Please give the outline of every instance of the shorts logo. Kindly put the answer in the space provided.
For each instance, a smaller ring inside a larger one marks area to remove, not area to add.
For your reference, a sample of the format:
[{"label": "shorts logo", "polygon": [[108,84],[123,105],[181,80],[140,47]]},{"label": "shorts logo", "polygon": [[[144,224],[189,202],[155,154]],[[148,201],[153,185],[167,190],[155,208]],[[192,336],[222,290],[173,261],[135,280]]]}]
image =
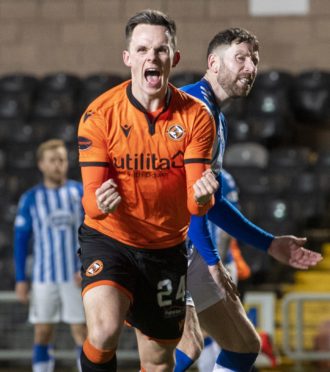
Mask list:
[{"label": "shorts logo", "polygon": [[103,262],[100,260],[96,260],[87,268],[86,272],[86,276],[91,277],[99,274],[103,269]]},{"label": "shorts logo", "polygon": [[185,129],[179,124],[175,124],[168,129],[167,134],[168,135],[170,139],[177,141],[182,140],[185,135]]}]

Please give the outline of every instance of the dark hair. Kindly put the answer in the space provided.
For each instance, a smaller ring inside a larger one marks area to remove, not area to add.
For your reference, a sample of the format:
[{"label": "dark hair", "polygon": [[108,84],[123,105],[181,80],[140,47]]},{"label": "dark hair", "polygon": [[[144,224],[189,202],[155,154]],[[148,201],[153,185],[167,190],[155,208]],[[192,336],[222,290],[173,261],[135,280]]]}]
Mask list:
[{"label": "dark hair", "polygon": [[220,32],[213,37],[208,46],[207,53],[208,57],[218,46],[225,45],[230,45],[234,42],[238,44],[245,42],[250,43],[253,47],[254,51],[259,51],[259,42],[256,36],[250,32],[244,29],[236,27],[237,28],[230,28]]},{"label": "dark hair", "polygon": [[126,41],[128,45],[130,41],[133,31],[137,25],[141,24],[158,25],[166,27],[171,37],[171,41],[175,50],[176,44],[176,25],[174,21],[170,17],[163,13],[157,10],[147,9],[137,13],[129,19],[126,25],[125,31]]}]

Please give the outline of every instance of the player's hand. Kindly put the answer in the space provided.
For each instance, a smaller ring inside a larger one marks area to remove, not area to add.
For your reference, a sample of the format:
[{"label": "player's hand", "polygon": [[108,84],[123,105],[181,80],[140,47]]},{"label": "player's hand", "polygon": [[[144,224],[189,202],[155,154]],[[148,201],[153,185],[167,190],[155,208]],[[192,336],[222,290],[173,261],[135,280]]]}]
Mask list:
[{"label": "player's hand", "polygon": [[20,303],[25,304],[27,304],[29,301],[29,286],[27,282],[25,281],[21,281],[16,283],[15,288],[16,295]]},{"label": "player's hand", "polygon": [[117,185],[113,179],[108,179],[110,180],[105,181],[95,192],[97,204],[99,209],[104,213],[106,214],[114,212],[117,208],[121,201],[121,197],[117,190]]},{"label": "player's hand", "polygon": [[268,250],[268,254],[274,258],[281,263],[286,264],[294,268],[301,269],[307,269],[312,266],[314,266],[323,259],[322,254],[306,249],[303,247],[307,240],[306,238],[300,238],[293,236],[276,236],[272,242]]},{"label": "player's hand", "polygon": [[211,169],[207,169],[203,174],[201,178],[197,180],[193,186],[194,192],[194,197],[197,203],[201,205],[207,204],[206,203],[210,200],[212,196],[217,190],[219,186],[219,184],[214,175]]},{"label": "player's hand", "polygon": [[239,293],[235,284],[232,280],[230,274],[220,260],[216,265],[212,265],[208,266],[210,274],[216,283],[219,287],[221,289],[225,290],[227,296],[228,296],[234,301],[238,300],[239,294]]}]

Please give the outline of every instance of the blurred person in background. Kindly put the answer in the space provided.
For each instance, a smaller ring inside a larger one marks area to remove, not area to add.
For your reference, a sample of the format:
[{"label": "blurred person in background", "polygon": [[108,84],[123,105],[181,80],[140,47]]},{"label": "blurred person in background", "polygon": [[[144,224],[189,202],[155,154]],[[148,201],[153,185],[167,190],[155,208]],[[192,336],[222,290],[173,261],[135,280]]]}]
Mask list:
[{"label": "blurred person in background", "polygon": [[259,59],[259,44],[256,36],[241,28],[231,28],[216,34],[209,44],[207,54],[207,70],[204,76],[199,82],[186,86],[181,89],[204,102],[212,113],[217,125],[218,141],[215,146],[212,169],[218,176],[219,188],[215,195],[215,204],[204,217],[192,216],[188,235],[193,244],[189,254],[188,283],[187,287],[192,300],[188,297],[187,313],[184,334],[176,350],[176,363],[175,372],[186,371],[198,357],[203,344],[203,340],[198,322],[206,332],[214,338],[221,348],[213,371],[230,371],[249,372],[253,365],[261,348],[260,337],[247,316],[238,295],[236,287],[220,259],[218,249],[212,238],[209,222],[213,223],[240,241],[264,251],[277,260],[294,268],[306,269],[317,264],[323,257],[318,253],[305,249],[306,238],[300,238],[293,236],[274,236],[255,225],[224,197],[222,191],[221,171],[227,133],[227,124],[220,107],[229,99],[247,96],[251,89],[256,76]]},{"label": "blurred person in background", "polygon": [[[36,152],[37,164],[42,176],[42,182],[24,193],[20,199],[14,229],[14,246],[16,277],[15,289],[18,300],[24,304],[30,303],[29,320],[34,326],[33,367],[33,372],[53,372],[55,363],[52,351],[52,343],[55,324],[61,321],[70,324],[71,333],[77,348],[77,366],[80,371],[80,359],[81,348],[86,336],[85,320],[81,296],[81,282],[79,258],[77,253],[78,247],[78,229],[83,219],[83,210],[81,202],[82,194],[82,186],[79,182],[67,179],[68,165],[68,157],[67,150],[63,141],[58,139],[51,139],[40,144]],[[32,253],[33,263],[31,287],[27,275],[27,258],[31,242],[33,249]]]}]

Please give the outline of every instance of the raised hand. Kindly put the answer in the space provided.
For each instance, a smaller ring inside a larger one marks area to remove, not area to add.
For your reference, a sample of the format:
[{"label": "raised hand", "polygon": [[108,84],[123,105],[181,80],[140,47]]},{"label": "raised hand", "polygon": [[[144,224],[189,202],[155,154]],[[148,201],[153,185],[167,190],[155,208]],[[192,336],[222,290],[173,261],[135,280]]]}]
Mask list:
[{"label": "raised hand", "polygon": [[300,238],[293,236],[289,235],[287,236],[279,236],[275,237],[270,246],[268,250],[268,254],[280,262],[288,265],[294,268],[301,269],[307,269],[312,266],[314,266],[323,259],[321,254],[307,249],[303,247],[307,240],[306,238]]},{"label": "raised hand", "polygon": [[227,297],[228,296],[234,301],[239,297],[239,293],[235,284],[232,280],[230,274],[220,260],[216,265],[209,265],[208,268],[211,275],[214,281],[216,282],[220,289],[223,289],[226,293]]},{"label": "raised hand", "polygon": [[211,169],[207,169],[203,174],[201,178],[197,180],[193,186],[193,187],[195,194],[194,196],[197,203],[201,205],[203,205],[207,203],[215,192],[216,192],[219,186],[219,184],[214,175]]},{"label": "raised hand", "polygon": [[104,213],[106,214],[114,212],[120,203],[121,201],[121,197],[117,190],[117,185],[113,179],[108,179],[110,180],[105,181],[95,192],[97,204],[99,209]]}]

